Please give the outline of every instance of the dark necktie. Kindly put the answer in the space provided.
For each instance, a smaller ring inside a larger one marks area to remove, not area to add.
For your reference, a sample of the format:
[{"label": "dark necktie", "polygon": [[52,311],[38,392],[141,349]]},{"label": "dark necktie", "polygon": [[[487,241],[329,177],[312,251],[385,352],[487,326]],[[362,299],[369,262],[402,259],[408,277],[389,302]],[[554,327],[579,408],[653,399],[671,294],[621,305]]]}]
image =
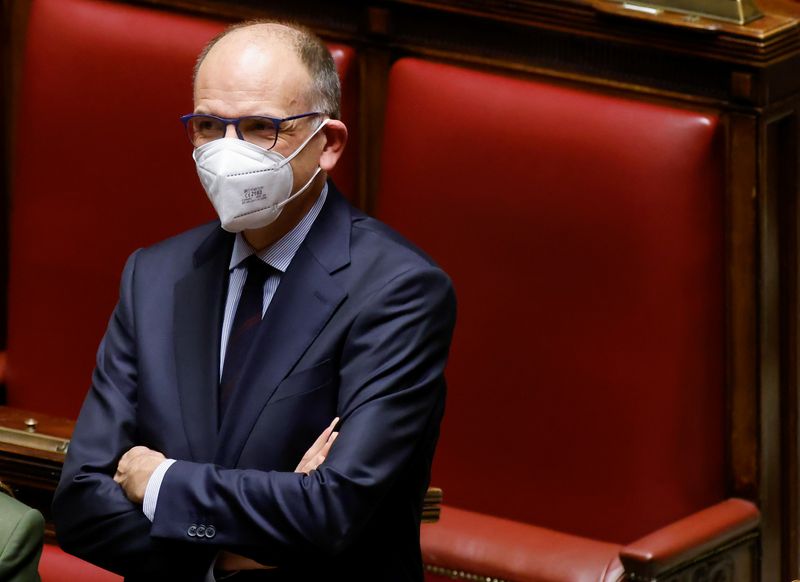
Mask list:
[{"label": "dark necktie", "polygon": [[230,399],[236,388],[243,368],[257,332],[258,326],[262,319],[264,284],[271,270],[270,266],[254,255],[252,255],[245,260],[247,274],[236,311],[228,340],[220,385],[219,412],[219,422],[221,423]]}]

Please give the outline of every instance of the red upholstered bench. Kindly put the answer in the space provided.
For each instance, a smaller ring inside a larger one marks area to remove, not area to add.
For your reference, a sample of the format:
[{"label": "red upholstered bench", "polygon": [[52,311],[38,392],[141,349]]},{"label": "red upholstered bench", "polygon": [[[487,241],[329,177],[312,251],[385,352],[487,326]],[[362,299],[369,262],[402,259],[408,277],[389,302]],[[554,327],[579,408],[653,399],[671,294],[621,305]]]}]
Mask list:
[{"label": "red upholstered bench", "polygon": [[[215,217],[196,176],[190,147],[178,117],[192,110],[191,73],[198,52],[207,41],[225,27],[223,23],[168,12],[97,0],[33,0],[27,34],[11,207],[7,388],[9,405],[76,418],[90,379],[94,355],[117,296],[118,282],[125,259],[134,250]],[[356,132],[357,67],[352,47],[330,45],[343,80],[343,112],[354,136]],[[347,192],[356,182],[354,158],[333,177]],[[41,354],[47,354],[47,366],[42,366]],[[53,284],[42,284],[45,276]]]},{"label": "red upholstered bench", "polygon": [[123,578],[108,571],[78,559],[62,550],[57,545],[45,544],[40,562],[39,571],[42,582],[59,582],[63,581],[76,582],[122,582]]},{"label": "red upholstered bench", "polygon": [[[450,391],[432,480],[445,491],[446,506],[440,523],[423,528],[423,554],[431,573],[480,575],[521,580],[601,580],[618,571],[619,552],[628,572],[660,573],[757,527],[758,511],[748,501],[725,501],[724,473],[725,355],[722,128],[716,115],[405,58],[391,69],[377,214],[427,251],[452,276],[459,302],[459,318],[447,373]],[[670,526],[689,515],[689,527]],[[657,561],[662,549],[673,561]]]},{"label": "red upholstered bench", "polygon": [[[200,47],[223,29],[226,23],[103,0],[33,0],[26,36],[13,185],[11,193],[9,303],[7,353],[2,356],[9,405],[75,419],[88,387],[96,350],[116,299],[120,273],[126,257],[135,249],[212,219],[214,214],[197,179],[189,145],[178,117],[192,110],[191,72]],[[330,45],[343,83],[343,117],[354,137],[357,133],[358,69],[354,50],[348,46]],[[70,559],[76,562],[76,572],[87,565],[48,546],[41,563],[45,580],[88,580],[93,568],[85,570],[87,578],[71,573]],[[332,176],[343,190],[356,198],[356,143]]]}]

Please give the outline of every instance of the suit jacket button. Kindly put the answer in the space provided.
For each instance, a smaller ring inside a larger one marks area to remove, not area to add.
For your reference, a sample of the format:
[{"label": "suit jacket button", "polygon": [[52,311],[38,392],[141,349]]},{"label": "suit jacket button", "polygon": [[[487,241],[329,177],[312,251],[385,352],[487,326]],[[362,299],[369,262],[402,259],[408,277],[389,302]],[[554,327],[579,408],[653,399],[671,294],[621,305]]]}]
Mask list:
[{"label": "suit jacket button", "polygon": [[206,532],[206,527],[203,525],[198,525],[196,529],[196,536],[199,537],[204,537]]},{"label": "suit jacket button", "polygon": [[[216,532],[215,527],[210,525],[205,528],[205,537],[209,539],[213,538],[215,536]],[[199,536],[199,531],[198,534]]]},{"label": "suit jacket button", "polygon": [[197,534],[197,527],[194,523],[188,528],[187,533],[187,535],[191,537],[195,537]]}]

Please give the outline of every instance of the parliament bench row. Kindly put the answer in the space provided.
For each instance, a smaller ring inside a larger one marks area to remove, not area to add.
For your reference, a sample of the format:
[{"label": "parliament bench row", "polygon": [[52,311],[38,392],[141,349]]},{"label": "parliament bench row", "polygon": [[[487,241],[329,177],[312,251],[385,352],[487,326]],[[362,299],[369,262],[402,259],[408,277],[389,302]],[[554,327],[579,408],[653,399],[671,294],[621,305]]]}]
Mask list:
[{"label": "parliament bench row", "polygon": [[[752,579],[759,514],[752,502],[727,498],[724,478],[725,336],[722,121],[716,112],[689,110],[673,105],[414,58],[395,61],[389,75],[382,144],[355,143],[332,178],[356,202],[360,148],[381,146],[380,185],[373,200],[376,215],[426,250],[452,276],[459,303],[459,316],[448,372],[448,405],[431,481],[446,495],[440,522],[421,526],[428,580],[475,576],[524,581],[614,580],[631,575],[656,579],[698,565],[724,548],[736,580]],[[119,274],[129,252],[213,217],[200,188],[178,117],[191,110],[191,68],[202,45],[225,27],[223,22],[106,0],[33,0],[27,29],[10,201],[9,283],[5,381],[9,406],[75,419],[89,382],[96,348],[116,299]],[[343,115],[353,137],[361,135],[360,53],[357,47],[331,44],[343,86]],[[58,579],[48,565],[73,560],[49,546],[42,561],[46,579]],[[53,131],[52,102],[58,102],[58,126],[71,131]]]}]

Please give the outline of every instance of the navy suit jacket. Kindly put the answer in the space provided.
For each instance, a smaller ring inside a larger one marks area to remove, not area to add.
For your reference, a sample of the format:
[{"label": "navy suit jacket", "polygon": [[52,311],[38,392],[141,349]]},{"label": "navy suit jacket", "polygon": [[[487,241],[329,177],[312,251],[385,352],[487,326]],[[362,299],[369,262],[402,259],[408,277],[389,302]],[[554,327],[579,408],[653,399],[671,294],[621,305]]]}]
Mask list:
[{"label": "navy suit jacket", "polygon": [[[418,525],[445,399],[444,369],[455,319],[455,299],[449,279],[429,258],[386,226],[352,208],[331,184],[325,205],[284,275],[262,322],[253,349],[219,430],[217,425],[220,332],[233,237],[214,222],[132,254],[123,272],[120,297],[99,350],[92,383],[78,420],[53,506],[58,540],[67,551],[133,579],[200,580],[218,550],[225,548],[279,568],[281,579],[372,580],[422,580]],[[165,475],[152,524],[112,479],[119,457],[133,445],[145,445],[178,460]],[[308,476],[292,472],[303,453],[336,415],[341,417],[340,434],[325,464]]]}]

